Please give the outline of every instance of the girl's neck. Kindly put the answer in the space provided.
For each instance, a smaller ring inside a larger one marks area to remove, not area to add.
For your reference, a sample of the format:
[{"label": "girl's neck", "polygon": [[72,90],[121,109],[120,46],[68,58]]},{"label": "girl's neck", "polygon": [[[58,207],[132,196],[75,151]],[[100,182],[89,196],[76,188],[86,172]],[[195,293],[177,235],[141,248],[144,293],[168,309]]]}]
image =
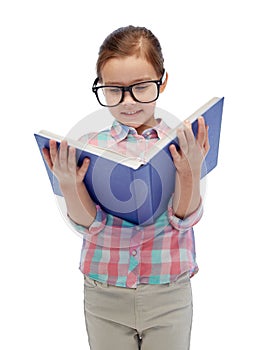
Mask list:
[{"label": "girl's neck", "polygon": [[158,125],[159,121],[155,120],[157,119],[152,119],[150,122],[150,123],[140,125],[139,127],[135,128],[138,134],[139,135],[140,135],[146,130],[150,128],[152,128],[157,125]]}]

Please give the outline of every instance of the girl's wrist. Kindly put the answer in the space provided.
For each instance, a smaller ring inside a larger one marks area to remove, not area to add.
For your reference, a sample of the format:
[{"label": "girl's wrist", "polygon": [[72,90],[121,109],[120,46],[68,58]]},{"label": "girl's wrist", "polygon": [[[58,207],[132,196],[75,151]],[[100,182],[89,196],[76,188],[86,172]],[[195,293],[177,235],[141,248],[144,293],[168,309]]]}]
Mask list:
[{"label": "girl's wrist", "polygon": [[188,169],[188,170],[181,171],[177,171],[177,175],[179,178],[180,182],[187,182],[191,183],[193,182],[200,181],[201,175],[201,169],[197,169],[193,170],[192,169]]},{"label": "girl's wrist", "polygon": [[176,216],[182,218],[186,217],[196,210],[199,205],[200,201],[200,171],[192,173],[193,172],[184,172],[180,174],[178,172],[176,176],[175,192],[173,200],[173,209]]},{"label": "girl's wrist", "polygon": [[60,188],[63,193],[66,192],[66,193],[73,192],[78,192],[82,190],[83,186],[85,187],[84,183],[83,182],[79,183],[75,181],[74,182],[70,181],[60,181],[59,184]]}]

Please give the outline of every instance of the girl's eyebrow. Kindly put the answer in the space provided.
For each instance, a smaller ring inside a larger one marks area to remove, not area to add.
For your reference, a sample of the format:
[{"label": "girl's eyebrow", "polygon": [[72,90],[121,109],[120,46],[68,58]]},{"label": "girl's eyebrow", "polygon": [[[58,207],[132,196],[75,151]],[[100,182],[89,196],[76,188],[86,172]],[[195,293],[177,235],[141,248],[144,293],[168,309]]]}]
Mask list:
[{"label": "girl's eyebrow", "polygon": [[139,83],[140,82],[154,80],[150,77],[143,77],[132,81],[127,84],[126,84],[122,82],[110,81],[105,82],[105,85],[120,85],[118,86],[132,85],[136,83]]}]

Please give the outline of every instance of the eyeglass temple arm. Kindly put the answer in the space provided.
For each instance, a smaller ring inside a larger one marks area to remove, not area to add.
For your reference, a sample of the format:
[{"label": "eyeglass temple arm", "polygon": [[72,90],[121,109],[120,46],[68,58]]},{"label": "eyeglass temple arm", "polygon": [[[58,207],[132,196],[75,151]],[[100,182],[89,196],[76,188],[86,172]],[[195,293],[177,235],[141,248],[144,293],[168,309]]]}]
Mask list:
[{"label": "eyeglass temple arm", "polygon": [[95,89],[97,84],[98,84],[99,80],[99,77],[97,77],[94,82],[92,88],[93,89]]}]

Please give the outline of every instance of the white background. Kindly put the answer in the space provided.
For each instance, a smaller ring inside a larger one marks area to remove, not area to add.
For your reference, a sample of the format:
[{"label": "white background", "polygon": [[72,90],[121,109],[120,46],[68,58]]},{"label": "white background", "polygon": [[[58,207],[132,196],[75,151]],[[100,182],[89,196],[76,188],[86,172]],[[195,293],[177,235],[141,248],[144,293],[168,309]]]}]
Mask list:
[{"label": "white background", "polygon": [[[83,312],[83,279],[78,267],[81,245],[81,240],[64,222],[52,193],[39,152],[32,134],[42,128],[65,135],[79,120],[99,108],[90,88],[95,77],[95,66],[98,49],[106,35],[118,27],[130,24],[146,26],[154,32],[161,42],[169,78],[168,87],[157,105],[184,119],[213,96],[225,96],[219,165],[208,177],[204,217],[195,229],[198,261],[201,272],[192,280],[194,299],[194,318],[191,349],[211,350],[232,349],[259,349],[262,345],[260,334],[261,322],[261,194],[261,101],[262,91],[261,8],[258,0],[232,1],[228,0],[212,1],[100,1],[68,0],[22,1],[8,0],[0,4],[0,45],[1,185],[0,284],[0,326],[1,332],[0,347],[5,350],[21,348],[32,349],[88,349]],[[90,129],[95,129],[96,121],[90,119]]]}]

